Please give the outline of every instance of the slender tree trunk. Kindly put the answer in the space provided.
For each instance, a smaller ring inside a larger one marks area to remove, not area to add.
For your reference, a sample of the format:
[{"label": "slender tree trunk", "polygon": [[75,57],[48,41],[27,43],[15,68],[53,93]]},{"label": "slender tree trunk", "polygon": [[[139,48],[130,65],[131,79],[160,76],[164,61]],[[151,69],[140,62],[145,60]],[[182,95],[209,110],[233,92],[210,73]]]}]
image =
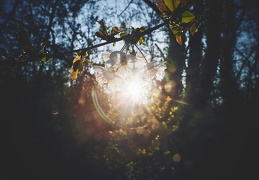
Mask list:
[{"label": "slender tree trunk", "polygon": [[225,3],[226,14],[225,15],[225,19],[224,36],[223,40],[224,40],[223,44],[222,53],[222,58],[220,71],[221,83],[221,92],[224,102],[227,106],[231,106],[232,101],[236,99],[235,97],[234,97],[236,93],[233,92],[235,92],[237,88],[235,85],[233,74],[233,53],[236,41],[235,17],[235,10],[234,1],[232,0],[226,0]]},{"label": "slender tree trunk", "polygon": [[[203,27],[200,27],[198,31],[193,35],[190,36],[190,44],[189,42],[190,48],[190,53],[187,70],[186,75],[186,87],[187,101],[191,104],[196,104],[197,98],[197,88],[199,77],[199,66],[202,60],[202,41],[203,31]],[[194,12],[196,15],[200,15],[204,12],[203,1],[201,0],[197,0],[195,4],[194,5]]]},{"label": "slender tree trunk", "polygon": [[208,0],[207,2],[209,10],[208,9],[207,20],[207,30],[206,35],[207,39],[206,45],[207,45],[204,62],[202,62],[202,65],[198,96],[200,104],[201,105],[203,105],[209,102],[211,93],[213,89],[213,83],[215,76],[217,72],[218,60],[219,60],[221,43],[221,30],[223,26],[223,22],[221,18],[222,10],[223,0],[216,1],[212,0]]},{"label": "slender tree trunk", "polygon": [[170,39],[168,51],[167,62],[168,62],[167,67],[166,75],[167,77],[166,79],[167,81],[165,86],[167,86],[167,84],[170,84],[170,91],[167,91],[171,97],[176,98],[174,99],[179,99],[183,90],[182,77],[184,66],[185,61],[184,54],[185,45],[184,47],[184,41],[183,39],[183,44],[182,46],[177,43],[175,37],[169,28],[169,37]]}]

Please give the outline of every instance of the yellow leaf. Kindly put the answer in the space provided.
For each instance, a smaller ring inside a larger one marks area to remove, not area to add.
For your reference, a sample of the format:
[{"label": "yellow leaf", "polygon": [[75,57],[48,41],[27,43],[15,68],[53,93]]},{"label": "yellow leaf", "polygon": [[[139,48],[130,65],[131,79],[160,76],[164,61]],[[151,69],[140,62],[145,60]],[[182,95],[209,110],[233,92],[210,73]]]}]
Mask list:
[{"label": "yellow leaf", "polygon": [[72,80],[75,80],[77,78],[78,70],[74,71],[71,71],[70,76]]},{"label": "yellow leaf", "polygon": [[80,66],[82,59],[82,58],[78,56],[79,57],[74,58],[71,68],[70,75],[71,79],[74,80],[76,79],[79,72]]}]

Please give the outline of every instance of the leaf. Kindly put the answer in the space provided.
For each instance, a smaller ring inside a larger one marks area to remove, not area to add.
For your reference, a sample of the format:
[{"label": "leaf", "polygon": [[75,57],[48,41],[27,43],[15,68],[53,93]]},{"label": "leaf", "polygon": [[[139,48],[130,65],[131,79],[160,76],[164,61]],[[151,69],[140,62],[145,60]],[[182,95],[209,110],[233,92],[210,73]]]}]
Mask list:
[{"label": "leaf", "polygon": [[156,0],[157,3],[161,13],[163,13],[167,12],[167,8],[164,2],[162,1],[164,0]]},{"label": "leaf", "polygon": [[187,23],[191,22],[194,18],[195,17],[192,13],[188,11],[184,11],[182,14],[182,23]]},{"label": "leaf", "polygon": [[145,41],[144,37],[140,37],[138,41],[139,44],[142,45],[146,45],[145,42]]},{"label": "leaf", "polygon": [[179,25],[174,24],[172,25],[170,24],[169,26],[172,32],[175,36],[180,34],[181,32],[181,26]]},{"label": "leaf", "polygon": [[105,24],[103,20],[101,20],[97,22],[101,25],[101,26],[100,30],[106,34],[107,36],[107,29]]},{"label": "leaf", "polygon": [[165,5],[169,8],[171,12],[175,10],[177,8],[181,1],[179,0],[165,0]]},{"label": "leaf", "polygon": [[145,45],[144,38],[144,37],[140,35],[141,33],[145,31],[145,28],[144,27],[136,28],[136,30],[133,26],[132,29],[132,30],[130,42],[131,44],[135,44],[139,43],[141,45]]},{"label": "leaf", "polygon": [[34,49],[34,48],[26,33],[24,29],[20,28],[18,35],[19,44],[20,48],[24,50],[25,51],[33,51]]},{"label": "leaf", "polygon": [[178,44],[182,46],[182,36],[180,35],[176,35],[176,40]]},{"label": "leaf", "polygon": [[103,20],[99,21],[98,22],[101,26],[99,30],[100,31],[98,31],[94,34],[104,40],[108,40],[109,39],[107,31],[107,28]]},{"label": "leaf", "polygon": [[189,32],[192,34],[190,35],[195,35],[193,34],[197,31],[196,27],[196,23],[192,23],[192,24],[189,29]]},{"label": "leaf", "polygon": [[120,33],[120,37],[123,38],[127,36],[127,34],[125,33]]},{"label": "leaf", "polygon": [[77,57],[73,59],[73,62],[71,68],[70,76],[72,80],[75,80],[76,79],[78,74],[83,68],[82,64],[83,62],[82,63],[83,59],[82,61],[83,58],[81,56],[77,56]]},{"label": "leaf", "polygon": [[81,56],[86,57],[88,56],[88,52],[84,50],[82,50],[78,52],[79,55],[77,56]]},{"label": "leaf", "polygon": [[119,28],[115,26],[115,27],[112,28],[111,32],[111,36],[114,36],[122,32],[124,32],[124,30],[123,29],[119,29]]},{"label": "leaf", "polygon": [[107,36],[101,31],[97,31],[95,34],[96,36],[104,40],[108,39],[107,38]]},{"label": "leaf", "polygon": [[41,64],[43,62],[48,62],[54,59],[52,58],[54,57],[48,57],[46,56],[40,59]]}]

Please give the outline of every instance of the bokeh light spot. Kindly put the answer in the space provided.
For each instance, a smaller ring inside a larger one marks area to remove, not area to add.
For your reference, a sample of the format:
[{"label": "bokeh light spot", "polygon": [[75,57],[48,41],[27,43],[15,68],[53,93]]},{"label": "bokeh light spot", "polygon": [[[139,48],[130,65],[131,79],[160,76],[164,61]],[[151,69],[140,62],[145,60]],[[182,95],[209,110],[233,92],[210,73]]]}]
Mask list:
[{"label": "bokeh light spot", "polygon": [[173,155],[173,161],[177,163],[181,161],[181,156],[177,153]]}]

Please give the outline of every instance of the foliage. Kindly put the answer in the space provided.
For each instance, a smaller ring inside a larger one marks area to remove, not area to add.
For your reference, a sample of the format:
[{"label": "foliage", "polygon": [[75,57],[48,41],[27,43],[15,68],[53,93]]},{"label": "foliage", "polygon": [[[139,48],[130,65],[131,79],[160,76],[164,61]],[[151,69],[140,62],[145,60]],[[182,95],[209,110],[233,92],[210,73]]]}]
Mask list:
[{"label": "foliage", "polygon": [[156,1],[162,14],[162,19],[165,19],[169,21],[169,26],[171,30],[175,36],[176,40],[178,43],[178,44],[182,45],[183,41],[182,40],[182,34],[184,34],[186,30],[190,29],[189,30],[192,35],[194,34],[196,28],[195,27],[195,16],[189,11],[183,10],[185,11],[178,13],[174,14],[172,13],[177,11],[186,5],[186,1],[174,0],[166,0],[163,2],[162,0],[158,0]]}]

